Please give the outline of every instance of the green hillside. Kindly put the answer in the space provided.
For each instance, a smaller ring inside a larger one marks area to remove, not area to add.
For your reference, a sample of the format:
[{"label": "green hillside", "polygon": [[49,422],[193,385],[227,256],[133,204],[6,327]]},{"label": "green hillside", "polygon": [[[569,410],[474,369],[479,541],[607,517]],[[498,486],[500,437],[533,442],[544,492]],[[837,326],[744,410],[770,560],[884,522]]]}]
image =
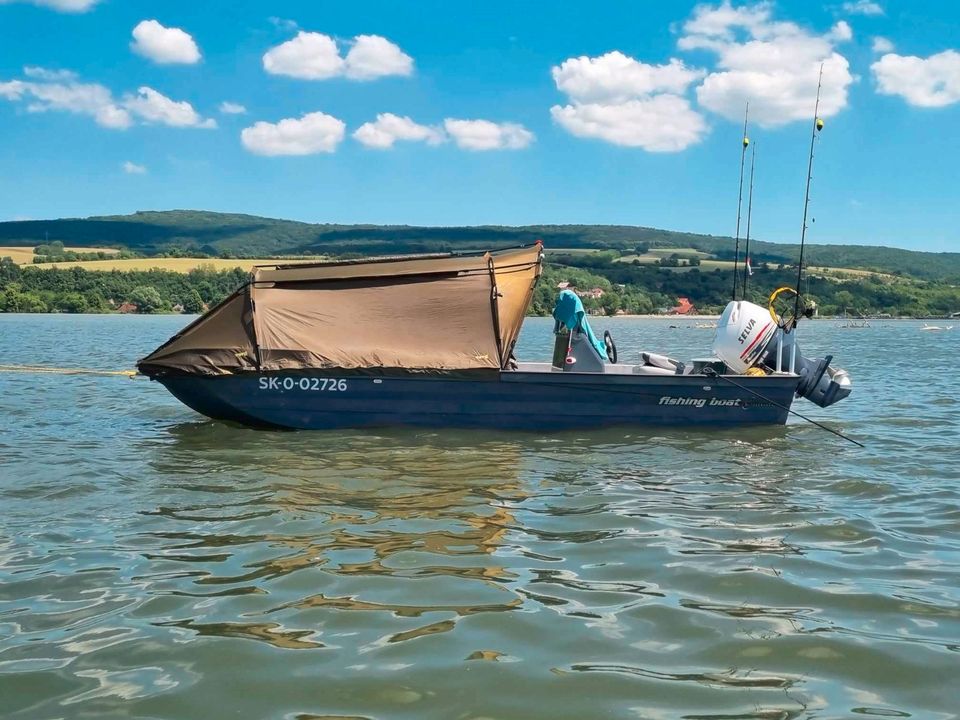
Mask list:
[{"label": "green hillside", "polygon": [[[542,240],[550,249],[612,249],[629,252],[637,248],[694,248],[721,260],[733,258],[733,240],[729,237],[703,235],[632,226],[579,225],[435,227],[314,224],[244,215],[197,211],[176,210],[156,212],[139,212],[132,215],[0,223],[0,246],[26,246],[58,240],[69,246],[102,246],[124,248],[151,255],[173,250],[240,257],[303,254],[323,254],[424,252],[502,247]],[[810,265],[864,269],[960,284],[960,253],[928,253],[885,247],[849,245],[809,245],[806,257]],[[799,245],[752,241],[751,254],[755,263],[788,264],[797,260]]]}]

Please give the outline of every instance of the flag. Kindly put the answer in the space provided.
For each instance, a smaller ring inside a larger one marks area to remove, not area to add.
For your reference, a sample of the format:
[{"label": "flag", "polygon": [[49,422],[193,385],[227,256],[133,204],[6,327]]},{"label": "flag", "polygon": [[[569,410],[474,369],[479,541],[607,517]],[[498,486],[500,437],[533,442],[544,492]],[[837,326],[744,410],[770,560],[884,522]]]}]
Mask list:
[{"label": "flag", "polygon": [[750,257],[748,256],[746,259],[746,268],[748,276],[752,276],[753,274]]}]

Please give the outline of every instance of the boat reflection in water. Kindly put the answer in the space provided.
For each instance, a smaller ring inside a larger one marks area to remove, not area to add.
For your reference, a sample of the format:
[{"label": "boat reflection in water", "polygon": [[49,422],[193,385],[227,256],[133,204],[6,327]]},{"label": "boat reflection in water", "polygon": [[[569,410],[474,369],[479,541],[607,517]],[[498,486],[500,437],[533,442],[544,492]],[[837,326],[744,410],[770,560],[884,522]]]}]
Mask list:
[{"label": "boat reflection in water", "polygon": [[[438,612],[444,619],[393,633],[376,641],[393,642],[452,629],[458,617],[489,612],[501,613],[519,608],[523,600],[499,585],[517,577],[494,557],[515,522],[511,508],[528,497],[518,482],[522,453],[518,444],[494,440],[452,444],[441,435],[349,436],[311,436],[255,434],[209,422],[172,427],[173,446],[164,448],[153,463],[155,470],[189,494],[190,504],[157,507],[143,512],[157,528],[144,533],[164,548],[149,555],[152,560],[172,562],[180,568],[164,574],[154,590],[186,598],[221,598],[247,596],[260,608],[241,621],[231,612],[215,612],[215,605],[158,623],[190,630],[198,634],[255,639],[291,649],[326,646],[313,621],[331,611],[381,612],[410,619]],[[377,592],[399,579],[419,582],[424,588],[392,599]]]}]

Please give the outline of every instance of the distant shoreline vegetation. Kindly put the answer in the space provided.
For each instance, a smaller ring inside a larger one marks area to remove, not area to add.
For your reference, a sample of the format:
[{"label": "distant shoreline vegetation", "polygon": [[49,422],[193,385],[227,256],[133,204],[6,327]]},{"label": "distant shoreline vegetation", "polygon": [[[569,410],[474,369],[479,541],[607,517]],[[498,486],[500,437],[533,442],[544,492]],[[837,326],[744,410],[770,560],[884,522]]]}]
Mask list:
[{"label": "distant shoreline vegetation", "polygon": [[[429,228],[403,226],[325,225],[201,211],[166,211],[94,218],[0,223],[0,312],[84,312],[197,313],[219,302],[248,279],[250,266],[269,261],[495,249],[543,240],[548,260],[533,301],[532,313],[548,316],[561,285],[577,289],[589,311],[598,315],[665,313],[685,298],[702,314],[718,314],[729,298],[733,282],[733,239],[631,226],[558,226]],[[929,253],[882,247],[843,245],[812,245],[807,248],[808,269],[801,288],[807,299],[816,302],[821,315],[934,318],[960,312],[960,253]],[[752,266],[749,299],[764,305],[772,289],[795,284],[797,246],[751,241]]]},{"label": "distant shoreline vegetation", "polygon": [[[0,312],[39,313],[200,313],[216,304],[249,279],[249,272],[243,268],[217,269],[202,264],[186,273],[167,270],[89,270],[79,267],[63,269],[33,265],[19,265],[4,257],[0,262]],[[700,314],[717,314],[727,302],[732,284],[732,269],[687,267],[681,272],[671,265],[625,263],[592,255],[549,256],[532,302],[532,315],[549,315],[560,287],[569,287],[580,292],[586,309],[593,314],[661,314],[676,306],[680,297],[688,298]],[[804,297],[817,303],[820,315],[836,315],[929,318],[947,316],[960,310],[960,288],[942,283],[868,274],[857,277],[834,277],[811,274],[803,282]],[[796,282],[795,268],[760,264],[750,279],[749,299],[764,306],[771,290]]]}]

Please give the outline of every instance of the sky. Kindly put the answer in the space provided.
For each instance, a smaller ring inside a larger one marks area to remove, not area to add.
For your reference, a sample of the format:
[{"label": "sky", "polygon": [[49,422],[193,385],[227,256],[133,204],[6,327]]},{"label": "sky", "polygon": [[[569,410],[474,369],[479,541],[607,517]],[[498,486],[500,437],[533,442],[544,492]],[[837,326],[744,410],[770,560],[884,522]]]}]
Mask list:
[{"label": "sky", "polygon": [[838,0],[834,2],[667,2],[612,0],[601,3],[431,0],[342,3],[291,0],[211,2],[112,0],[0,0],[0,220],[76,217],[181,208],[237,212],[315,222],[431,225],[627,224],[720,235],[735,233],[744,112],[749,102],[747,169],[755,152],[752,236],[778,242],[798,242],[818,74],[824,68],[820,115],[826,123],[816,142],[809,242],[878,244],[933,251],[960,250],[960,6],[948,0]]}]

